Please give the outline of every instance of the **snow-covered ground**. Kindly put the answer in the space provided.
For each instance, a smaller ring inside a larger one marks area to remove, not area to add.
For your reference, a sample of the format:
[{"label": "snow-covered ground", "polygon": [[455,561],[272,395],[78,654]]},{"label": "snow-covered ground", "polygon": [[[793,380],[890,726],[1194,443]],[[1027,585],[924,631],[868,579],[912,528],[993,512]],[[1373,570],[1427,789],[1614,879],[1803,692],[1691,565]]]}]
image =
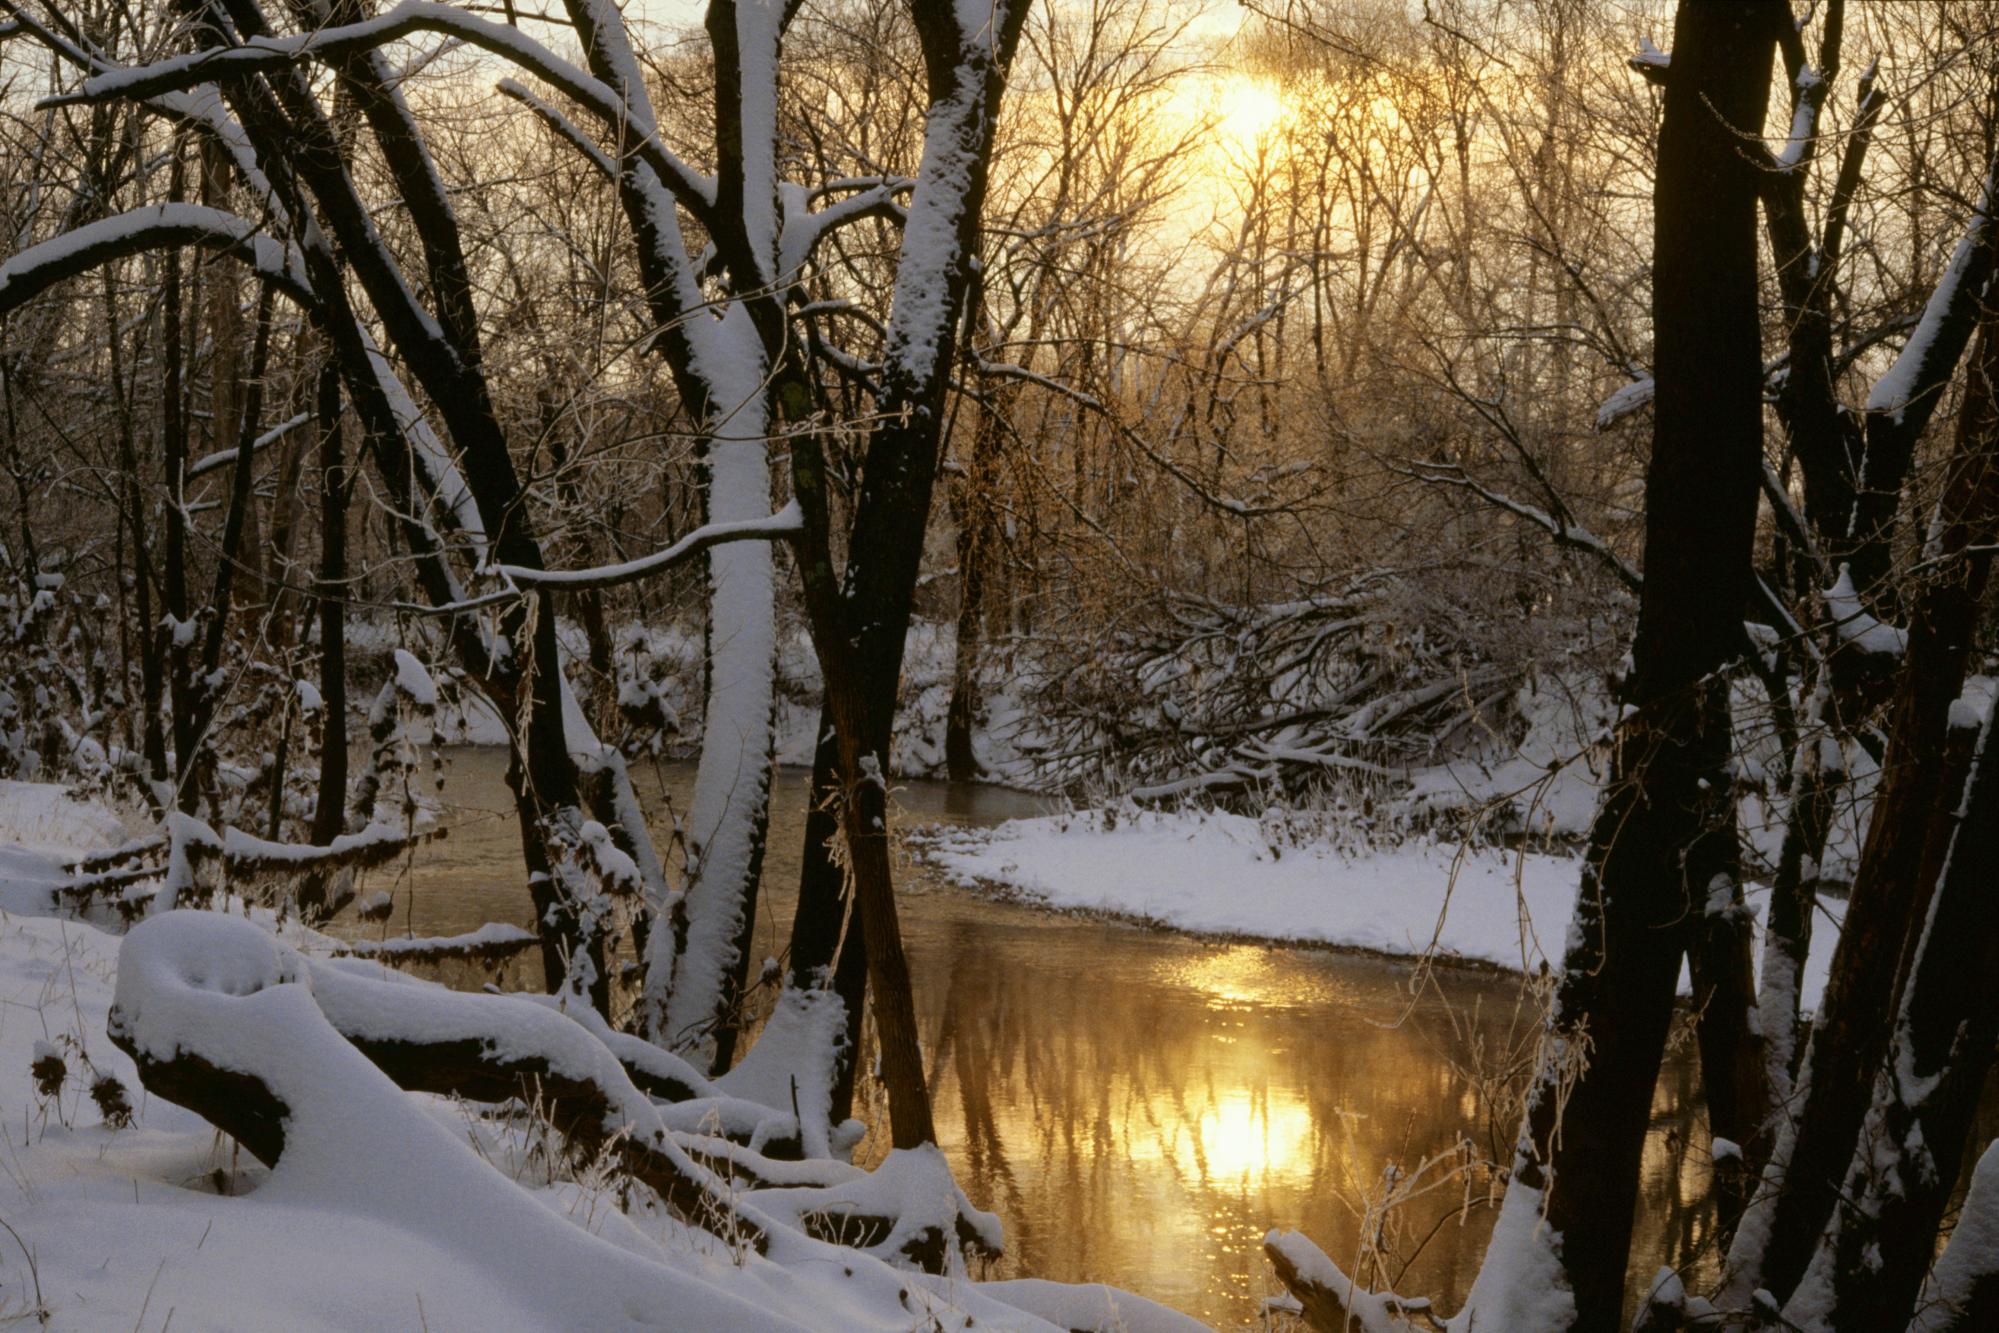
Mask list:
[{"label": "snow-covered ground", "polygon": [[[1309,943],[1412,956],[1428,953],[1528,970],[1558,959],[1580,881],[1579,857],[1461,846],[1416,839],[1397,847],[1352,853],[1274,822],[1217,812],[1157,812],[1113,809],[1013,820],[991,828],[932,827],[913,836],[918,853],[966,886],[999,892],[1056,908],[1101,913],[1197,933]],[[1826,983],[1844,901],[1827,900],[1813,938],[1802,994],[1806,1008],[1815,1008]],[[1762,895],[1751,894],[1751,907],[1760,912]]]},{"label": "snow-covered ground", "polygon": [[[1167,1309],[1103,1287],[924,1276],[787,1231],[764,1258],[646,1208],[619,1209],[614,1183],[593,1174],[554,1179],[532,1141],[445,1099],[402,1093],[329,1027],[311,998],[316,969],[291,951],[331,942],[272,933],[235,915],[181,911],[149,919],[125,937],[43,912],[66,858],[119,843],[127,829],[113,811],[71,800],[53,786],[0,782],[0,1204],[0,1321],[67,1329],[787,1329],[1032,1328],[1077,1327],[1183,1329],[1199,1326]],[[183,1030],[227,1069],[240,1059],[300,1102],[286,1117],[286,1152],[267,1170],[193,1113],[145,1094],[132,1062],[106,1035],[114,999],[125,1031],[158,1057]],[[879,1171],[865,1183],[893,1188]]]}]

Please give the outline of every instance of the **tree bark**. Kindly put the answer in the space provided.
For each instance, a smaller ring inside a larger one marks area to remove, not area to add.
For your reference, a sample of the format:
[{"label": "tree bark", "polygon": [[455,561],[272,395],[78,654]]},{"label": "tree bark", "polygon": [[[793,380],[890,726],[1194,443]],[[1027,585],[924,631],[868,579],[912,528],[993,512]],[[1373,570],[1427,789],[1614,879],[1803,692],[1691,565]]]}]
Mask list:
[{"label": "tree bark", "polygon": [[[945,7],[911,6],[924,53],[930,100],[925,158],[911,205],[910,224],[940,242],[924,254],[905,253],[898,277],[876,427],[869,441],[839,596],[838,657],[847,663],[859,695],[845,720],[858,734],[818,748],[813,779],[815,797],[835,800],[886,782],[902,661],[938,465],[951,354],[969,287],[1001,92],[1028,6],[998,3],[973,26]],[[809,980],[829,965],[849,1014],[850,1034],[858,1032],[863,976],[880,985],[877,950],[900,962],[894,928],[893,899],[855,913],[843,936],[842,876],[826,839],[831,820],[808,820],[792,946],[794,979]],[[853,755],[872,756],[879,772],[859,775],[845,760],[851,738]],[[837,734],[842,721],[829,691],[829,711]],[[886,868],[885,798],[883,802],[883,863]],[[876,836],[864,820],[864,842]]]},{"label": "tree bark", "polygon": [[1916,935],[1926,917],[1943,858],[1937,841],[1951,828],[1962,791],[1962,762],[1953,765],[1950,717],[1963,686],[1988,567],[1985,556],[1966,556],[1967,547],[1989,544],[1999,527],[1999,468],[1993,464],[1999,420],[1992,389],[1999,372],[1999,341],[1987,322],[1968,382],[1937,540],[1942,564],[1911,604],[1908,642],[1888,722],[1889,744],[1828,986],[1799,1079],[1806,1096],[1796,1115],[1795,1139],[1778,1181],[1756,1283],[1782,1296],[1797,1284],[1834,1208],[1891,1034],[1881,1015],[1896,1012]]},{"label": "tree bark", "polygon": [[[1756,177],[1737,143],[1762,127],[1778,25],[1791,21],[1785,5],[1684,0],[1678,12],[1656,174],[1653,299],[1657,382],[1653,453],[1648,471],[1644,573],[1626,718],[1619,728],[1612,784],[1595,822],[1541,1070],[1532,1091],[1505,1208],[1545,1208],[1545,1237],[1575,1304],[1554,1326],[1608,1330],[1619,1323],[1641,1153],[1689,923],[1707,908],[1713,872],[1734,856],[1727,760],[1732,749],[1723,670],[1738,649],[1742,609],[1749,600],[1762,441],[1761,360],[1757,302]],[[1473,1319],[1503,1326],[1548,1274],[1495,1244],[1473,1295]]]}]

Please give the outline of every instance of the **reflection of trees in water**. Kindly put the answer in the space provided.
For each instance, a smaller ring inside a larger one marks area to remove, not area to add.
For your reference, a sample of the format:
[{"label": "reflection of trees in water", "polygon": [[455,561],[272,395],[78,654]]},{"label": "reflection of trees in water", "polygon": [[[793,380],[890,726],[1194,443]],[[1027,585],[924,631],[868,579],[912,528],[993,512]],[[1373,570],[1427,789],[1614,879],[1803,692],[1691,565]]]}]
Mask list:
[{"label": "reflection of trees in water", "polygon": [[[917,945],[925,1040],[945,1131],[967,1192],[1008,1220],[1010,1265],[1048,1277],[1119,1281],[1215,1318],[1242,1320],[1269,1284],[1258,1242],[1270,1225],[1300,1226],[1340,1256],[1357,1252],[1366,1204],[1391,1162],[1405,1168],[1452,1145],[1469,1126],[1466,1086],[1441,1055],[1456,1038],[1441,1001],[1419,1003],[1399,1026],[1390,1022],[1408,1007],[1405,968],[1372,960],[1224,945],[1069,923],[1004,927],[958,914]],[[1661,1238],[1644,1252],[1689,1255],[1711,1240],[1711,1220],[1699,1203],[1705,1163],[1692,1163],[1694,1068],[1687,1058],[1670,1065],[1659,1093],[1640,1228]],[[1491,1224],[1487,1210],[1463,1205],[1486,1194],[1484,1174],[1450,1180],[1401,1206],[1387,1235],[1391,1276],[1421,1246],[1406,1274],[1411,1285],[1453,1300],[1468,1286]],[[1495,1045],[1507,1035],[1513,980],[1470,974],[1446,976],[1443,987],[1463,1023],[1475,1000],[1483,1001],[1470,1028]],[[1199,990],[1188,978],[1225,974],[1229,984]],[[1286,992],[1311,997],[1311,1008],[1279,1007]]]},{"label": "reflection of trees in water", "polygon": [[[1007,1221],[1010,1271],[1116,1282],[1236,1325],[1272,1285],[1258,1243],[1268,1226],[1299,1227],[1344,1262],[1357,1254],[1364,1203],[1390,1162],[1406,1167],[1478,1128],[1486,1113],[1450,1066],[1466,1061],[1465,1043],[1434,996],[1388,1027],[1407,1006],[1407,965],[1303,951],[1203,944],[1180,937],[1050,918],[944,891],[912,892],[902,902],[938,1124],[966,1192]],[[419,933],[450,933],[530,911],[516,873],[519,843],[506,822],[477,817],[509,806],[496,752],[456,750],[444,794],[459,816],[452,837],[417,853],[414,924]],[[1655,1094],[1632,1251],[1648,1264],[1627,1286],[1642,1291],[1659,1259],[1710,1273],[1716,1250],[1696,1069],[1690,1044],[1668,1058]],[[1486,1209],[1452,1217],[1467,1195],[1462,1185],[1419,1197],[1399,1211],[1388,1277],[1453,1308],[1468,1287],[1491,1225]],[[760,924],[760,952],[776,953],[795,880],[803,784],[779,783],[774,804],[769,908]],[[1502,1046],[1515,1013],[1515,979],[1441,969],[1439,979],[1466,1030]],[[637,780],[682,796],[692,766],[670,765]],[[1999,1137],[1999,1108],[1989,1087],[1970,1141]],[[944,787],[913,783],[904,797],[923,811],[942,809]],[[902,882],[917,891],[929,872],[912,864]],[[976,808],[980,819],[1021,811]]]}]

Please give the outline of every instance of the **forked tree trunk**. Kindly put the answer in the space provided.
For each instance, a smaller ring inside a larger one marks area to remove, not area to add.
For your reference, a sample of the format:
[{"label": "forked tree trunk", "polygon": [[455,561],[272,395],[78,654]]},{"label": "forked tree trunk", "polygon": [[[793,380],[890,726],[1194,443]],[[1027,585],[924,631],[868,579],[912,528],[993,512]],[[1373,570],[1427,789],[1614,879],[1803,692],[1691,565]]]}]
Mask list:
[{"label": "forked tree trunk", "polygon": [[[869,442],[838,599],[839,651],[860,695],[845,718],[828,709],[835,731],[842,722],[863,732],[818,747],[813,777],[814,800],[840,802],[849,793],[886,782],[904,649],[938,466],[952,353],[969,286],[1001,92],[1028,6],[1004,2],[963,11],[917,3],[911,7],[924,52],[929,88],[926,147],[904,234],[925,238],[920,248],[906,241],[888,333],[878,424]],[[848,1011],[850,1037],[858,1035],[865,983],[884,979],[873,952],[883,949],[900,965],[899,940],[873,938],[879,929],[894,927],[893,900],[847,914],[841,875],[827,839],[835,818],[808,819],[792,945],[793,980],[807,985],[828,966]],[[878,771],[858,775],[841,757],[850,753],[871,757]],[[911,1056],[917,1072],[904,1097],[923,1096],[919,1056]],[[843,1104],[851,1098],[851,1069],[835,1094]],[[885,786],[880,829],[886,880]],[[877,830],[871,813],[860,827],[871,839]],[[877,996],[877,1005],[906,1003],[906,997]]]}]

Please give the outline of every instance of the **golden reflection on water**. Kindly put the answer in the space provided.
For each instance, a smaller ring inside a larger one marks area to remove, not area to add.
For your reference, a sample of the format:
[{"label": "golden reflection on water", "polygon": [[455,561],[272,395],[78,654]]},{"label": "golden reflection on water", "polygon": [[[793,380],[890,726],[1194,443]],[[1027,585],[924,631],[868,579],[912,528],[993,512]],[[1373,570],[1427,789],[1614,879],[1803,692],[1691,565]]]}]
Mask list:
[{"label": "golden reflection on water", "polygon": [[1271,1178],[1308,1178],[1311,1167],[1311,1149],[1315,1131],[1314,1118],[1302,1098],[1289,1089],[1257,1095],[1245,1089],[1232,1089],[1209,1103],[1189,1125],[1182,1163],[1199,1171],[1204,1177],[1225,1182],[1261,1183]]},{"label": "golden reflection on water", "polygon": [[[1409,1169],[1471,1132],[1482,1155],[1504,1156],[1513,1126],[1488,1133],[1482,1108],[1448,1060],[1464,1054],[1442,1000],[1410,1005],[1407,966],[1372,958],[1244,944],[1221,945],[979,901],[903,868],[903,922],[941,1144],[972,1201],[1001,1215],[1009,1247],[1000,1272],[1119,1285],[1229,1328],[1255,1322],[1261,1297],[1277,1293],[1260,1245],[1271,1226],[1300,1228],[1353,1271],[1365,1208],[1390,1163]],[[395,926],[427,934],[468,930],[487,920],[526,922],[529,911],[510,819],[472,814],[507,811],[500,755],[458,750],[445,792],[464,820],[451,837],[420,852],[407,910],[398,884]],[[1710,1240],[1704,1135],[1697,1132],[1692,1051],[1680,1047],[1663,1077],[1646,1152],[1636,1247],[1641,1281]],[[1384,1278],[1453,1310],[1467,1290],[1491,1223],[1488,1209],[1452,1218],[1466,1191],[1456,1185],[1416,1197],[1388,1219],[1396,1257]],[[776,955],[788,930],[802,826],[804,783],[788,773],[776,789],[756,956]],[[1439,977],[1462,1022],[1502,1049],[1514,990],[1504,977],[1446,972]],[[990,818],[1032,812],[1021,797],[910,782],[899,795],[917,817]],[[667,784],[683,808],[692,765],[669,767]]]},{"label": "golden reflection on water", "polygon": [[1228,944],[1208,947],[1194,956],[1161,958],[1155,971],[1160,984],[1200,991],[1217,1009],[1241,1006],[1306,1007],[1349,1003],[1353,997],[1353,988],[1340,985],[1338,977],[1302,975],[1296,964],[1297,951],[1252,944]]}]

